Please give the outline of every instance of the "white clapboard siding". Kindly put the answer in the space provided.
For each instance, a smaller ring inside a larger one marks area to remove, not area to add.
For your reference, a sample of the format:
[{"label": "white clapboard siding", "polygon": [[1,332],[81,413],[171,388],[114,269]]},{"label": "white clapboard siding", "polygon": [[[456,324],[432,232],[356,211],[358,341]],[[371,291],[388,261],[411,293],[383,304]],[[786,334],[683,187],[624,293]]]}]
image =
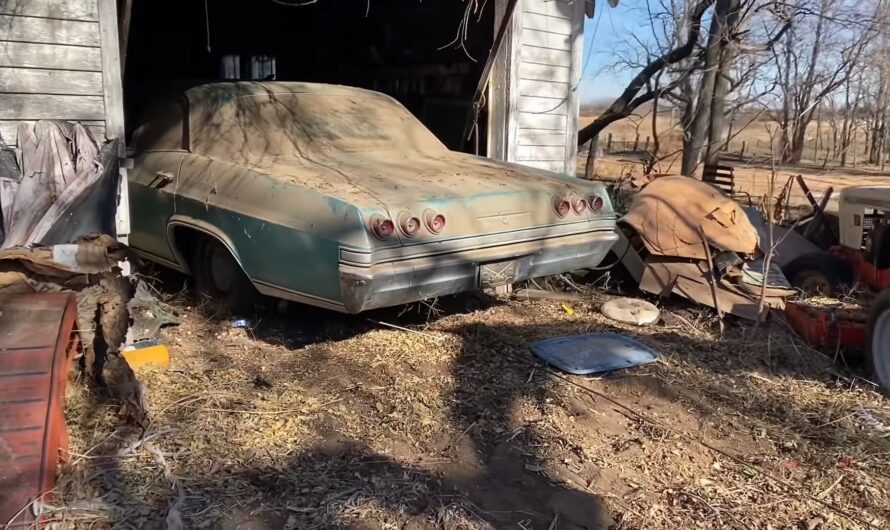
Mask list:
[{"label": "white clapboard siding", "polygon": [[543,48],[571,51],[571,38],[570,36],[544,31],[523,28],[523,44]]},{"label": "white clapboard siding", "polygon": [[517,149],[517,161],[521,162],[530,161],[535,161],[564,162],[565,156],[565,150],[564,145],[556,146],[527,146],[519,145]]},{"label": "white clapboard siding", "polygon": [[[101,53],[100,48],[62,45],[14,42],[3,41],[0,45],[0,66],[27,68],[60,69],[86,71],[101,71]],[[0,27],[0,42],[2,40],[4,30]]]},{"label": "white clapboard siding", "polygon": [[80,21],[6,15],[0,15],[0,29],[4,34],[4,40],[14,41],[99,47],[98,22]]},{"label": "white clapboard siding", "polygon": [[513,45],[518,47],[514,62],[515,74],[513,90],[513,107],[516,114],[512,161],[556,172],[574,174],[573,162],[569,157],[577,131],[569,130],[576,126],[576,89],[578,73],[575,58],[583,25],[583,10],[577,5],[578,0],[522,0],[518,35],[514,39]]},{"label": "white clapboard siding", "polygon": [[[17,131],[20,124],[25,123],[33,127],[35,121],[31,120],[23,121],[0,121],[0,136],[2,136],[2,143],[9,145],[15,145],[17,141]],[[81,121],[80,123],[89,129],[95,139],[100,142],[104,140],[105,128],[104,121]]]},{"label": "white clapboard siding", "polygon": [[523,61],[520,66],[522,77],[521,79],[529,80],[548,81],[552,81],[566,83],[570,82],[570,68],[568,67],[550,65],[533,63]]},{"label": "white clapboard siding", "polygon": [[564,146],[566,141],[565,134],[560,131],[555,131],[524,129],[519,132],[518,139],[518,145],[523,146]]},{"label": "white clapboard siding", "polygon": [[584,0],[523,0],[522,6],[523,13],[530,13],[562,18],[572,20],[575,12],[574,6],[575,2]]},{"label": "white clapboard siding", "polygon": [[528,12],[522,15],[522,28],[527,29],[543,31],[564,35],[572,35],[573,25],[571,20],[564,18],[538,14],[532,12]]},{"label": "white clapboard siding", "polygon": [[571,53],[561,50],[522,45],[520,51],[520,59],[525,63],[532,63],[544,65],[571,67]]},{"label": "white clapboard siding", "polygon": [[58,19],[85,21],[98,21],[98,12],[96,0],[0,0],[0,14]]},{"label": "white clapboard siding", "polygon": [[521,134],[523,129],[529,129],[556,130],[565,133],[567,122],[567,116],[562,115],[539,114],[523,112],[518,112],[518,128]]},{"label": "white clapboard siding", "polygon": [[522,79],[522,68],[520,65],[519,96],[533,96],[563,99],[567,96],[569,89],[568,83],[564,83],[549,81],[542,81]]},{"label": "white clapboard siding", "polygon": [[19,93],[83,95],[103,95],[102,76],[100,72],[91,72],[60,70],[50,70],[23,68],[12,68],[0,67],[0,93]]},{"label": "white clapboard siding", "polygon": [[568,108],[566,98],[555,98],[547,97],[527,96],[521,95],[518,100],[517,109],[522,112],[526,112],[540,114],[551,114],[566,115]]}]

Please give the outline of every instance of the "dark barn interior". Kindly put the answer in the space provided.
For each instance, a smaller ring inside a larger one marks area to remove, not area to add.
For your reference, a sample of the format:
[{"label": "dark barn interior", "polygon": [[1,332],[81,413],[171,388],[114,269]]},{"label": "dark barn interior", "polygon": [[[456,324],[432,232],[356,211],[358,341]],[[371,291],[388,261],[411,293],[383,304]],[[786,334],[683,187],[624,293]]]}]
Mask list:
[{"label": "dark barn interior", "polygon": [[[492,44],[494,32],[494,2],[479,2],[479,12],[470,13],[465,28],[461,26],[470,0],[382,0],[352,1],[318,0],[314,2],[278,0],[215,0],[209,1],[133,0],[127,43],[124,84],[127,125],[131,132],[142,121],[148,104],[159,96],[197,84],[226,79],[269,79],[320,82],[349,85],[378,90],[398,99],[452,149],[475,152],[477,139],[462,140],[475,89]],[[485,111],[479,117],[478,153],[485,155]]]}]

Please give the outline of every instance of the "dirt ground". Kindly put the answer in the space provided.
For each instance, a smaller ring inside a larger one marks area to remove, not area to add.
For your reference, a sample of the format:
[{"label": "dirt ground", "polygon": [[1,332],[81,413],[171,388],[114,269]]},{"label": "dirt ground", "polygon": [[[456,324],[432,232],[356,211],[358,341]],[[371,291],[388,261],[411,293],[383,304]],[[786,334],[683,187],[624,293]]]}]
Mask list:
[{"label": "dirt ground", "polygon": [[[663,307],[663,321],[648,329],[628,327],[605,320],[596,309],[606,296],[590,289],[578,303],[456,298],[359,316],[346,316],[295,306],[282,315],[271,310],[245,330],[203,316],[188,297],[173,294],[171,302],[183,312],[184,322],[163,332],[173,360],[169,369],[138,369],[152,420],[145,430],[132,424],[117,405],[76,383],[72,385],[67,407],[72,454],[58,485],[58,505],[51,515],[66,528],[163,528],[286,529],[337,528],[448,529],[753,528],[879,528],[890,523],[890,404],[852,369],[837,367],[829,357],[807,348],[778,320],[759,330],[731,322],[720,340],[714,317],[674,301]],[[658,363],[601,376],[570,376],[550,369],[533,358],[528,344],[541,338],[603,331],[619,332],[643,341],[661,354]]]}]

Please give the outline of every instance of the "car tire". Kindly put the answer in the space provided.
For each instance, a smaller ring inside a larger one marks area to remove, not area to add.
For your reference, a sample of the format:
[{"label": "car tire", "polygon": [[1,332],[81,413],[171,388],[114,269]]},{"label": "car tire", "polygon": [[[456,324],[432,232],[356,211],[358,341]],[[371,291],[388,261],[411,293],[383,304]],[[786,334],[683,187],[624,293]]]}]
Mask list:
[{"label": "car tire", "polygon": [[874,300],[869,317],[866,350],[866,360],[870,373],[885,392],[890,392],[890,290],[886,290]]},{"label": "car tire", "polygon": [[825,252],[817,252],[799,256],[786,265],[783,269],[784,274],[792,286],[808,295],[820,294],[825,296],[836,297],[840,295],[854,284],[855,275],[851,265],[838,256]]},{"label": "car tire", "polygon": [[258,297],[256,289],[226,246],[213,237],[203,237],[198,240],[193,259],[192,268],[196,290],[208,299],[211,314],[217,317],[224,317],[251,309]]}]

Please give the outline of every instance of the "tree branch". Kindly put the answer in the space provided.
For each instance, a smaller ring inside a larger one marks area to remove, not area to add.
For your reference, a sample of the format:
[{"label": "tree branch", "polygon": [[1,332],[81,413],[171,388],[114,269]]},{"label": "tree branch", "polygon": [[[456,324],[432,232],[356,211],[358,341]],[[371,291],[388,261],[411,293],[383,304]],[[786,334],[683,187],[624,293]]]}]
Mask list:
[{"label": "tree branch", "polygon": [[641,104],[654,98],[656,93],[650,92],[641,96],[636,96],[653,76],[667,66],[681,61],[691,56],[699,37],[701,30],[701,20],[705,12],[714,4],[716,0],[700,0],[691,11],[689,17],[690,21],[689,30],[686,41],[683,45],[667,52],[648,64],[632,79],[623,92],[597,119],[579,131],[578,140],[578,146],[582,145],[591,139],[604,129],[609,124],[625,117]]}]

